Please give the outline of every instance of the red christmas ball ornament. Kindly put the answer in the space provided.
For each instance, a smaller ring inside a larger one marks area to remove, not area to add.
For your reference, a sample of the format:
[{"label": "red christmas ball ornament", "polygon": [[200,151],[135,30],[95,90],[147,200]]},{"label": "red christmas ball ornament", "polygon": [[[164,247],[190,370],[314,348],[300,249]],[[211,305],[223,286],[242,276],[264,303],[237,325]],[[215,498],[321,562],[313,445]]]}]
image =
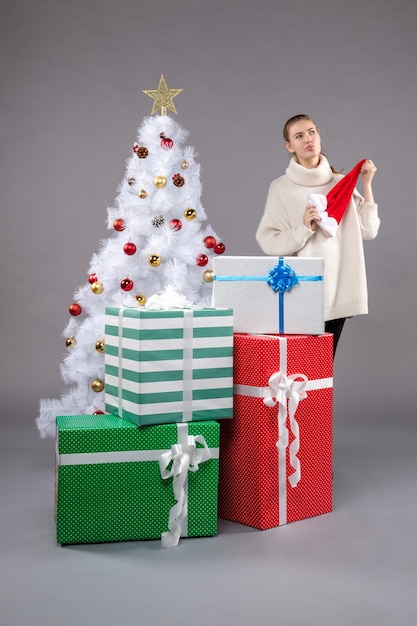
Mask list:
[{"label": "red christmas ball ornament", "polygon": [[215,247],[217,242],[216,241],[215,237],[211,236],[207,236],[206,238],[205,236],[204,242],[205,246],[209,249],[211,249]]},{"label": "red christmas ball ornament", "polygon": [[174,143],[172,139],[165,137],[163,137],[161,141],[161,147],[167,150],[171,150],[174,144]]},{"label": "red christmas ball ornament", "polygon": [[208,264],[208,259],[207,255],[203,254],[201,254],[196,257],[196,259],[197,265],[202,267]]},{"label": "red christmas ball ornament", "polygon": [[177,231],[181,229],[182,227],[182,223],[180,219],[171,219],[169,223],[170,228],[175,231]]},{"label": "red christmas ball ornament", "polygon": [[113,227],[116,231],[121,232],[124,230],[125,230],[126,224],[124,220],[125,219],[119,218],[113,222]]},{"label": "red christmas ball ornament", "polygon": [[122,290],[127,292],[132,290],[134,285],[133,281],[129,278],[125,278],[120,282],[120,286]]},{"label": "red christmas ball ornament", "polygon": [[123,249],[126,255],[127,255],[131,256],[135,254],[137,249],[136,245],[132,242],[129,242],[124,245]]},{"label": "red christmas ball ornament", "polygon": [[97,275],[95,273],[91,273],[88,278],[88,282],[91,284],[98,281]]},{"label": "red christmas ball ornament", "polygon": [[94,411],[93,415],[104,415],[104,412],[101,410],[98,410]]},{"label": "red christmas ball ornament", "polygon": [[222,243],[217,243],[214,247],[214,252],[217,254],[223,254],[225,251],[225,245]]},{"label": "red christmas ball ornament", "polygon": [[69,313],[74,316],[76,316],[80,315],[82,311],[82,307],[77,303],[72,303],[69,307]]}]

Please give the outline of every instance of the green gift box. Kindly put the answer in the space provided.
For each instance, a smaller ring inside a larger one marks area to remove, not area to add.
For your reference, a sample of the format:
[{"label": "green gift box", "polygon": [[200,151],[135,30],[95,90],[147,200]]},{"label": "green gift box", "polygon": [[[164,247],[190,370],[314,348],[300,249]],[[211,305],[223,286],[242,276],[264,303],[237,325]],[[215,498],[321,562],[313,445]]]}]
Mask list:
[{"label": "green gift box", "polygon": [[177,544],[180,536],[211,536],[217,533],[218,462],[219,452],[219,424],[214,421],[157,425],[138,428],[131,423],[112,415],[57,416],[56,463],[56,510],[57,544],[70,544],[140,540],[161,538],[163,546],[170,547]]},{"label": "green gift box", "polygon": [[107,307],[105,317],[105,411],[139,425],[215,420],[233,417],[233,309],[209,308],[153,310]]}]

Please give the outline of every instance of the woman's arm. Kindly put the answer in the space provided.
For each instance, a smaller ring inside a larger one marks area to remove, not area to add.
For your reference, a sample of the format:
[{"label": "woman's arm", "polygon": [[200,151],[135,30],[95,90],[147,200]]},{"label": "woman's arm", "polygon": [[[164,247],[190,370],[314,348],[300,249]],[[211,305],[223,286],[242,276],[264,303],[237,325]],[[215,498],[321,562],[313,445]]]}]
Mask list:
[{"label": "woman's arm", "polygon": [[294,211],[290,218],[281,203],[276,181],[273,181],[270,186],[264,212],[256,232],[256,239],[259,245],[265,254],[273,256],[288,255],[294,255],[305,246],[310,237],[314,235],[314,230],[316,226],[313,222],[315,218],[315,207],[306,207],[304,214]]},{"label": "woman's arm", "polygon": [[371,204],[375,204],[372,187],[372,181],[377,170],[377,168],[373,162],[370,159],[366,160],[361,169],[362,181],[363,186],[364,202]]},{"label": "woman's arm", "polygon": [[377,236],[379,228],[380,222],[378,214],[378,207],[374,199],[372,184],[373,179],[376,172],[377,168],[371,160],[367,160],[363,165],[361,170],[363,189],[363,198],[360,198],[359,204],[357,205],[361,228],[362,236],[363,240],[372,240]]}]

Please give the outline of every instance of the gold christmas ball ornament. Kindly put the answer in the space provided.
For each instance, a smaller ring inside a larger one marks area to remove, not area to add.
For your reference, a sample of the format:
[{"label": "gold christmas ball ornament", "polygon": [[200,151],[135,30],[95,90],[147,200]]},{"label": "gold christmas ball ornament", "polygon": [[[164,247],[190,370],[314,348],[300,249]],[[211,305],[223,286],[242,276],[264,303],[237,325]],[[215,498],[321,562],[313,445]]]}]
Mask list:
[{"label": "gold christmas ball ornament", "polygon": [[145,296],[141,294],[137,294],[134,298],[137,303],[139,306],[143,306],[146,304],[146,300],[147,300]]},{"label": "gold christmas ball ornament", "polygon": [[105,351],[105,342],[102,338],[95,343],[95,349],[97,352],[104,353]]},{"label": "gold christmas ball ornament", "polygon": [[184,169],[188,169],[189,165],[188,161],[184,159],[181,163],[181,168]]},{"label": "gold christmas ball ornament", "polygon": [[91,387],[94,392],[98,393],[104,390],[104,386],[105,386],[103,381],[99,379],[95,379],[91,384]]},{"label": "gold christmas ball ornament", "polygon": [[197,213],[195,209],[191,208],[187,208],[184,212],[184,217],[188,220],[192,221],[193,220],[197,217]]},{"label": "gold christmas ball ornament", "polygon": [[66,347],[69,348],[73,347],[75,345],[76,341],[74,336],[73,336],[66,338]]},{"label": "gold christmas ball ornament", "polygon": [[166,186],[167,182],[166,178],[164,176],[160,175],[159,175],[154,178],[154,186],[157,188],[163,188]]},{"label": "gold christmas ball ornament", "polygon": [[91,285],[91,289],[93,293],[98,295],[104,292],[104,287],[102,283],[98,281],[96,281]]},{"label": "gold christmas ball ornament", "polygon": [[209,283],[213,282],[214,276],[213,270],[206,270],[203,274],[203,278],[205,282]]},{"label": "gold christmas ball ornament", "polygon": [[148,259],[149,264],[153,267],[159,267],[162,261],[160,255],[154,254],[152,255],[150,255]]},{"label": "gold christmas ball ornament", "polygon": [[139,198],[144,199],[147,197],[147,193],[143,188],[139,193]]}]

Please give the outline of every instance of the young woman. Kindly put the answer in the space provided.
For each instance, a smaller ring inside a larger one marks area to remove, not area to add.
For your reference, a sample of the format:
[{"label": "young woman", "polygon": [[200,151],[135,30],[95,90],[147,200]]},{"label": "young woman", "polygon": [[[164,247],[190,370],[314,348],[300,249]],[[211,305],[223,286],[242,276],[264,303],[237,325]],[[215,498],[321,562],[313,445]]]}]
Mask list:
[{"label": "young woman", "polygon": [[341,173],[336,173],[321,150],[320,134],[314,121],[308,115],[298,115],[289,119],[284,126],[283,134],[286,148],[293,155],[284,175],[272,181],[268,193],[264,212],[256,233],[257,242],[266,255],[285,256],[320,257],[324,259],[325,331],[334,333],[334,354],[346,318],[368,312],[366,273],[363,246],[363,240],[370,240],[376,237],[379,227],[378,207],[374,200],[372,189],[372,181],[377,168],[371,160],[365,160],[360,172],[363,188],[363,197],[355,190],[338,228],[334,236],[327,236],[317,225],[321,215],[314,205],[306,203],[309,194],[327,194],[342,177]]}]

